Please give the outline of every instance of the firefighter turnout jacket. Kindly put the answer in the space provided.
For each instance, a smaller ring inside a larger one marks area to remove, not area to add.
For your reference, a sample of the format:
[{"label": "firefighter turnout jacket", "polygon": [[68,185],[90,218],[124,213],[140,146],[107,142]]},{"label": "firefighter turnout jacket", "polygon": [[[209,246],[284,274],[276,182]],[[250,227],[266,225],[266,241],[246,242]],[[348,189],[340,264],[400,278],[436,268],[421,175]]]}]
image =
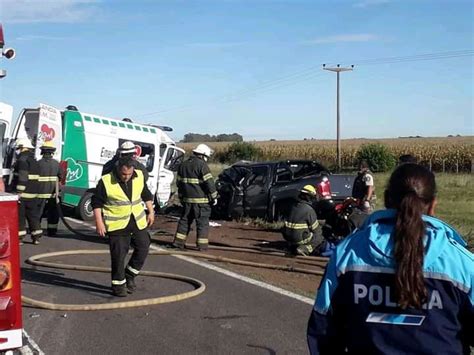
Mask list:
[{"label": "firefighter turnout jacket", "polygon": [[294,246],[305,245],[311,244],[313,238],[313,234],[316,232],[319,225],[316,213],[311,204],[305,201],[298,200],[291,208],[288,217],[284,220],[283,235],[285,240]]},{"label": "firefighter turnout jacket", "polygon": [[115,169],[110,173],[104,175],[99,182],[92,200],[92,205],[94,209],[101,208],[103,212],[107,233],[111,234],[131,234],[138,230],[144,230],[147,226],[146,214],[142,202],[153,201],[153,196],[145,183],[143,174],[140,170],[136,169],[133,174],[132,178],[126,182],[122,182],[118,177]]},{"label": "firefighter turnout jacket", "polygon": [[423,269],[428,301],[420,309],[410,308],[402,309],[397,304],[394,275],[395,271],[393,231],[396,219],[396,210],[375,211],[366,221],[361,229],[348,237],[338,245],[328,264],[325,275],[320,284],[308,326],[307,338],[311,354],[325,353],[329,354],[348,353],[433,354],[469,354],[469,345],[474,345],[474,255],[465,248],[465,244],[455,230],[445,223],[433,217],[423,216],[426,227]]},{"label": "firefighter turnout jacket", "polygon": [[217,193],[213,177],[206,162],[202,159],[196,156],[191,156],[190,158],[182,163],[178,169],[177,176],[177,184],[179,197],[182,203],[203,204],[208,204],[217,198]]},{"label": "firefighter turnout jacket", "polygon": [[59,162],[50,156],[43,156],[43,158],[38,161],[39,176],[38,179],[38,198],[45,199],[49,199],[55,197],[56,183],[58,183],[61,176],[61,170],[59,164]]},{"label": "firefighter turnout jacket", "polygon": [[25,151],[20,153],[15,163],[13,170],[13,178],[11,186],[11,190],[19,194],[21,199],[33,199],[37,197],[38,191],[38,180],[39,176],[38,171],[38,163],[34,156],[34,151]]}]

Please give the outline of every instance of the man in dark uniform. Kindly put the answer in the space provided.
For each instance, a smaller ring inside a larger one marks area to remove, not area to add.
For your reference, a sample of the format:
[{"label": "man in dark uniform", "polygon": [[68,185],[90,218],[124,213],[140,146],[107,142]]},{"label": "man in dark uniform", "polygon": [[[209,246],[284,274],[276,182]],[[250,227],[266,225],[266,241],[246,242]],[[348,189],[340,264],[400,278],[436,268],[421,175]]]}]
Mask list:
[{"label": "man in dark uniform", "polygon": [[204,144],[199,144],[193,151],[193,155],[189,159],[182,163],[178,169],[177,176],[178,195],[183,206],[183,212],[179,221],[173,245],[177,248],[184,249],[186,240],[192,224],[194,220],[196,221],[197,237],[197,246],[199,250],[208,250],[208,244],[209,220],[211,213],[211,206],[217,204],[217,193],[214,181],[209,168],[206,162],[213,152],[211,148]]},{"label": "man in dark uniform", "polygon": [[59,218],[56,201],[56,190],[59,190],[58,184],[63,174],[60,168],[58,161],[53,158],[54,153],[56,149],[52,141],[47,141],[40,147],[42,158],[38,162],[39,169],[38,190],[38,197],[42,202],[43,209],[42,216],[46,214],[47,222],[47,236],[55,236],[57,233]]},{"label": "man in dark uniform", "polygon": [[39,244],[39,239],[42,235],[41,224],[41,201],[37,198],[38,190],[38,164],[34,156],[34,148],[29,139],[26,138],[17,140],[16,145],[17,158],[13,170],[13,178],[10,190],[15,193],[19,193],[19,231],[18,233],[20,245],[27,232],[26,227],[26,221],[27,221],[33,244]]},{"label": "man in dark uniform", "polygon": [[[150,237],[147,228],[154,223],[153,197],[146,185],[142,172],[134,167],[134,162],[130,157],[119,159],[115,169],[101,178],[97,185],[92,201],[97,232],[102,238],[107,234],[109,238],[112,272],[112,291],[115,296],[124,297],[136,290],[135,278],[143,266],[149,251]],[[130,245],[135,249],[125,268],[125,261]],[[148,216],[143,207],[143,201],[148,211]]]},{"label": "man in dark uniform", "polygon": [[318,222],[317,216],[312,204],[317,194],[316,189],[311,185],[305,185],[301,191],[297,199],[291,207],[289,213],[284,222],[284,226],[282,231],[284,239],[287,241],[290,254],[294,254],[298,255],[307,256],[314,252],[323,241],[322,232]]},{"label": "man in dark uniform", "polygon": [[352,194],[353,197],[359,200],[360,204],[360,209],[365,212],[369,213],[373,211],[375,207],[376,198],[375,191],[374,179],[372,173],[369,168],[367,161],[361,160],[359,164],[359,171],[357,176],[354,182]]},{"label": "man in dark uniform", "polygon": [[145,166],[138,161],[136,155],[136,148],[134,143],[130,141],[126,141],[118,148],[117,152],[112,159],[108,161],[104,164],[102,172],[102,176],[109,173],[113,171],[114,167],[118,164],[118,160],[121,158],[126,158],[128,157],[133,158],[133,163],[135,168],[141,170],[144,175],[145,182],[148,180],[149,174]]}]

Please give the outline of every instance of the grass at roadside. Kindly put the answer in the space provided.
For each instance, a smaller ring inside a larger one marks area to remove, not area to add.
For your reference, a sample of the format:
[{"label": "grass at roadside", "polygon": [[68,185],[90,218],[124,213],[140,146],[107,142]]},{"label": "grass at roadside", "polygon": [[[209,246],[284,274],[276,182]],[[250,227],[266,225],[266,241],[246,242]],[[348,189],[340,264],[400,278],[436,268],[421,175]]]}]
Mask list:
[{"label": "grass at roadside", "polygon": [[[436,178],[438,193],[438,203],[435,212],[436,216],[454,227],[468,243],[471,250],[474,249],[474,174],[436,174]],[[374,179],[375,179],[377,199],[377,209],[383,208],[383,194],[390,175],[386,173],[384,174],[375,174]]]}]

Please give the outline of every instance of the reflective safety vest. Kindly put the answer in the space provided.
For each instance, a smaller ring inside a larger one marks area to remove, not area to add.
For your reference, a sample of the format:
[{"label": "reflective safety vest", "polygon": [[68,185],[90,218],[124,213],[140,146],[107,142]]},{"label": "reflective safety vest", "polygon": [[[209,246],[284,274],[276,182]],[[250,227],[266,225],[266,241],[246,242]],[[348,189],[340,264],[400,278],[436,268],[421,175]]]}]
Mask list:
[{"label": "reflective safety vest", "polygon": [[107,232],[110,232],[126,228],[133,213],[138,229],[142,230],[147,227],[146,214],[142,202],[141,196],[144,186],[144,177],[142,172],[137,169],[135,172],[138,176],[132,177],[132,198],[130,201],[125,193],[116,178],[112,173],[107,174],[102,177],[103,184],[106,190],[107,198],[106,202],[103,207],[103,214]]}]

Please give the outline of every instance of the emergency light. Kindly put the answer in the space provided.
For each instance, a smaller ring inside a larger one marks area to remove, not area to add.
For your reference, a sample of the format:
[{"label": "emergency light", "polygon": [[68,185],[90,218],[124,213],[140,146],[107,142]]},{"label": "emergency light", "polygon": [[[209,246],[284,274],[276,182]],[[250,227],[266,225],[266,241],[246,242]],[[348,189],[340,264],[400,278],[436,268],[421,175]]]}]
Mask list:
[{"label": "emergency light", "polygon": [[7,48],[3,50],[2,55],[7,59],[13,59],[16,55],[16,51],[12,48]]}]

